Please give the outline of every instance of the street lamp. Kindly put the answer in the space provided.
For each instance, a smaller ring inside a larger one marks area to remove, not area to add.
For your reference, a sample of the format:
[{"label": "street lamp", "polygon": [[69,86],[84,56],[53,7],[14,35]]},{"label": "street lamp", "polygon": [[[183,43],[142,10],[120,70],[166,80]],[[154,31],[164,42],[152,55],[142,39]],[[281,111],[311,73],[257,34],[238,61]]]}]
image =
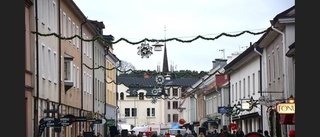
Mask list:
[{"label": "street lamp", "polygon": [[163,46],[165,45],[158,43],[160,42],[157,42],[151,46],[154,46],[154,51],[162,51],[162,46]]},{"label": "street lamp", "polygon": [[288,103],[295,103],[295,99],[292,94],[288,99],[288,101],[287,99]]}]

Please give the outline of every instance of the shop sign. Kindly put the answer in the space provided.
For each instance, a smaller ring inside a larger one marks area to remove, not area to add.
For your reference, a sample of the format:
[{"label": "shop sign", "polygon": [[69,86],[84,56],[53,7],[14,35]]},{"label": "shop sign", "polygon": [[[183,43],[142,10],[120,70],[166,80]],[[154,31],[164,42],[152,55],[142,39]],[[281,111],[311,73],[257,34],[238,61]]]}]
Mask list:
[{"label": "shop sign", "polygon": [[260,96],[258,100],[261,105],[268,106],[272,106],[276,104],[276,101],[274,97],[272,96]]},{"label": "shop sign", "polygon": [[278,105],[277,103],[276,109],[279,114],[295,114],[295,103],[279,103]]}]

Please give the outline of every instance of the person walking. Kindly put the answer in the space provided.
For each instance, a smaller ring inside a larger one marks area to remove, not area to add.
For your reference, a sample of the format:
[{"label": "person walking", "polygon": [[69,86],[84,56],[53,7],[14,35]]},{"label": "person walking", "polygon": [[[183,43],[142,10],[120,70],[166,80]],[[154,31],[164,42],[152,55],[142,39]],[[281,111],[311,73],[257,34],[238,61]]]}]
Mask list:
[{"label": "person walking", "polygon": [[200,132],[198,136],[199,137],[205,137],[205,136],[203,132]]},{"label": "person walking", "polygon": [[182,137],[182,135],[180,131],[181,130],[177,130],[177,132],[175,136],[176,137]]},{"label": "person walking", "polygon": [[264,137],[270,137],[269,133],[266,129],[264,132]]},{"label": "person walking", "polygon": [[289,137],[295,137],[295,130],[290,130],[289,133]]},{"label": "person walking", "polygon": [[244,133],[241,128],[242,127],[238,127],[238,128],[235,134],[235,137],[244,137]]},{"label": "person walking", "polygon": [[231,135],[228,131],[228,128],[225,124],[222,129],[222,131],[219,136],[220,137],[231,137]]}]

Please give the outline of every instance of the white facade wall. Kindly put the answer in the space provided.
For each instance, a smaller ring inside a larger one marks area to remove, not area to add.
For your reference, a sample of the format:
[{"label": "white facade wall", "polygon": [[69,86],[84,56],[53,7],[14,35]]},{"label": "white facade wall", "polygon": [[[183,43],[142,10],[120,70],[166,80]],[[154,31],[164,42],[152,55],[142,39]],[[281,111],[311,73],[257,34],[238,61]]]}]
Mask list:
[{"label": "white facade wall", "polygon": [[[238,101],[241,101],[241,99],[250,99],[252,96],[254,100],[258,100],[259,96],[260,98],[260,93],[258,93],[259,89],[259,75],[260,61],[259,56],[255,56],[255,57],[251,59],[251,61],[247,63],[240,68],[230,74],[230,101],[231,106],[238,103]],[[256,131],[259,126],[255,123],[259,121],[257,119],[256,122],[242,122],[242,125],[239,125],[245,133],[250,133],[248,132]],[[243,111],[238,115],[243,115],[255,112],[261,113],[261,109],[259,104],[256,109],[255,108],[248,112],[249,111]],[[255,127],[251,128],[250,129],[248,125],[256,125]],[[265,119],[265,117],[262,118]]]},{"label": "white facade wall", "polygon": [[[121,84],[119,85],[118,86],[118,99],[119,97],[118,104],[119,108],[118,115],[118,119],[120,119],[125,118],[127,123],[125,124],[129,124],[135,126],[141,126],[151,124],[161,124],[165,123],[164,118],[164,108],[163,110],[164,100],[162,99],[158,99],[156,103],[153,104],[149,98],[144,97],[144,100],[139,100],[139,97],[127,97],[128,93],[126,92],[129,88],[122,84]],[[147,116],[147,108],[150,108],[150,112],[152,108],[155,108],[155,116]],[[137,108],[137,117],[132,117],[131,114],[131,108]],[[130,116],[126,117],[125,114],[125,108],[130,108]],[[121,100],[120,97],[121,93],[124,93],[124,100]],[[146,91],[144,90],[138,90],[137,93],[143,92],[145,96]]]}]

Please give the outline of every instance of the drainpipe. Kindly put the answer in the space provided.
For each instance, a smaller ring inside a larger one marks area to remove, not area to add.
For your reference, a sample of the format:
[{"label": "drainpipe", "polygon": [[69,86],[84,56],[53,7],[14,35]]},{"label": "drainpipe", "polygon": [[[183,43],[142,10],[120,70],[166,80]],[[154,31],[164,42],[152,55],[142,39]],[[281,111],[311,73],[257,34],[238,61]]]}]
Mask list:
[{"label": "drainpipe", "polygon": [[[116,94],[117,92],[116,96],[117,94],[116,101],[116,107],[117,105],[116,110],[116,114],[115,121],[116,119],[115,125],[117,128],[118,130],[118,115],[119,105],[118,104],[119,96],[118,92],[119,94],[118,89],[118,84],[116,84]],[[118,75],[118,70],[116,70],[116,82],[114,83],[117,83]],[[121,67],[121,60],[117,61],[119,62],[119,67],[118,65],[117,69]]]},{"label": "drainpipe", "polygon": [[[93,107],[92,110],[94,113],[95,111],[95,88],[94,87],[96,86],[92,86],[93,87],[92,91],[93,89],[92,94],[93,101],[92,106]],[[95,73],[94,74],[95,70],[93,66],[93,85],[94,85],[94,81],[95,77],[94,75]],[[92,53],[93,52],[92,56],[93,55],[92,59],[93,57],[93,65],[94,67],[94,62],[95,64],[94,59],[94,54],[95,56],[94,51],[93,49]],[[92,41],[92,46],[94,50],[94,41]],[[98,61],[98,65],[99,67],[99,63]]]},{"label": "drainpipe", "polygon": [[[81,53],[81,63],[80,65],[81,69],[80,73],[81,72],[80,78],[81,86],[81,91],[80,89],[81,95],[81,107],[79,113],[80,116],[82,116],[83,106],[83,41],[84,40],[81,40],[80,55]],[[83,39],[83,26],[87,21],[87,18],[85,18],[85,21],[81,23],[80,30],[81,28],[81,38]],[[82,125],[81,123],[83,122],[80,122],[79,131],[81,131]]]},{"label": "drainpipe", "polygon": [[[230,78],[230,74],[227,74],[228,80],[228,87],[229,91],[228,98],[229,102],[228,100],[230,106],[231,98],[231,87]],[[229,119],[231,124],[232,122],[233,124],[232,118],[232,114]]]},{"label": "drainpipe", "polygon": [[[262,91],[262,54],[258,51],[256,50],[257,44],[254,44],[254,50],[258,55],[259,53],[259,65],[260,69],[259,78],[260,76],[259,85],[260,85],[259,88],[260,92],[260,96],[263,96]],[[263,126],[264,125],[263,122],[263,105],[260,105],[260,109],[261,107],[260,111],[261,119],[260,117],[261,123],[261,130],[264,131]],[[252,45],[252,43],[249,44]]]},{"label": "drainpipe", "polygon": [[[59,61],[58,68],[58,80],[57,84],[58,82],[59,92],[58,90],[59,94],[59,100],[57,108],[59,110],[58,113],[58,117],[60,120],[60,110],[63,111],[60,109],[61,103],[62,94],[61,91],[62,93],[61,86],[61,70],[62,72],[61,67],[61,39],[59,39],[58,44],[58,48],[59,46],[58,51],[59,49],[58,56],[58,63]],[[58,17],[58,31],[60,37],[61,35],[61,15],[59,12]],[[60,2],[62,0],[58,0],[58,9],[60,10],[61,7]]]},{"label": "drainpipe", "polygon": [[[285,67],[287,66],[286,63],[286,55],[285,57],[286,51],[286,45],[285,34],[281,31],[277,29],[272,25],[271,28],[282,35],[282,42],[283,46],[282,44],[283,49],[282,50],[283,54],[282,58],[283,56],[283,72],[284,88],[284,97],[286,98],[288,97],[288,93],[287,88],[288,88],[287,83],[288,85],[287,80],[287,76],[285,72],[286,72],[286,71]],[[289,131],[289,129],[287,125],[286,128],[286,136]]]},{"label": "drainpipe", "polygon": [[34,100],[34,137],[37,137],[39,133],[38,128],[38,110],[39,112],[38,108],[39,92],[39,49],[38,36],[39,38],[38,33],[38,2],[39,1],[35,0],[35,19],[36,39],[35,43],[36,41],[36,61],[37,59],[36,66],[36,96]]}]

